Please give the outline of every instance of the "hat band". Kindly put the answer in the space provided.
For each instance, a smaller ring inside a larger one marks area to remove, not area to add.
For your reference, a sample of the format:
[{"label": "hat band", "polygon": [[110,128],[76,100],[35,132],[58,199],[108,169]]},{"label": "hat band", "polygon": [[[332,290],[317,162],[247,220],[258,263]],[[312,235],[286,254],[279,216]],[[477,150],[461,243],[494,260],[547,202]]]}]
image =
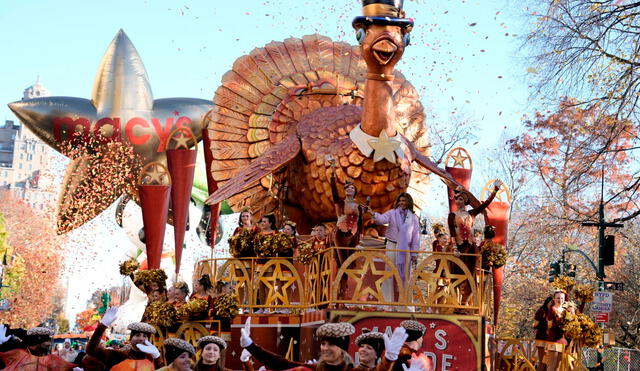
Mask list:
[{"label": "hat band", "polygon": [[366,5],[362,8],[364,16],[378,16],[383,17],[387,16],[392,17],[400,17],[400,10],[392,5],[375,3],[377,4],[372,4]]}]

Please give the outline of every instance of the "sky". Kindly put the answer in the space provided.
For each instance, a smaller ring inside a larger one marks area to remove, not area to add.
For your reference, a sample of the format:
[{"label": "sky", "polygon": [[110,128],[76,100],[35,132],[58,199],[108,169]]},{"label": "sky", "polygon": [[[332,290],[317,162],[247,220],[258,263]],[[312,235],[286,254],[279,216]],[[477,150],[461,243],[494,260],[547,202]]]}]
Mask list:
[{"label": "sky", "polygon": [[[16,119],[5,104],[20,99],[23,90],[37,79],[55,95],[89,98],[98,64],[107,47],[119,29],[123,29],[136,47],[146,68],[154,98],[183,97],[211,99],[223,75],[238,57],[273,40],[283,40],[288,37],[319,33],[336,40],[356,43],[351,21],[360,11],[360,0],[330,0],[316,1],[294,0],[266,1],[240,0],[228,2],[204,0],[200,1],[116,0],[107,1],[61,0],[56,1],[34,0],[11,1],[0,0],[0,43],[5,47],[0,63],[0,119]],[[405,0],[405,12],[415,20],[411,43],[398,67],[419,91],[430,125],[442,126],[450,124],[449,117],[452,112],[468,117],[478,125],[478,143],[466,145],[474,159],[482,159],[488,149],[498,146],[500,137],[520,132],[523,115],[531,113],[526,56],[520,52],[521,35],[525,33],[521,7],[509,0]],[[79,249],[90,250],[77,255],[65,277],[72,287],[70,301],[80,308],[94,287],[120,283],[115,258],[132,248],[121,231],[114,227],[111,209],[72,236]],[[100,270],[88,280],[84,280],[88,267],[99,261]],[[492,174],[483,174],[473,181],[477,191]],[[119,238],[97,238],[112,235]],[[443,188],[438,181],[433,186]],[[433,192],[441,195],[442,188]]]}]

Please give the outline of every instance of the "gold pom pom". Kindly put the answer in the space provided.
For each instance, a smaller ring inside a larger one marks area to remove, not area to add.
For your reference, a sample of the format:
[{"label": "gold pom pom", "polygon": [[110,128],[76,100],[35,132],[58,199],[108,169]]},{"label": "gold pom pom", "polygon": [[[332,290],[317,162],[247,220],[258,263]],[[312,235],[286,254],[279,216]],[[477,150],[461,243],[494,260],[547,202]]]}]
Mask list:
[{"label": "gold pom pom", "polygon": [[253,255],[253,241],[256,234],[253,230],[247,229],[243,229],[237,234],[232,236],[228,239],[229,247],[229,251],[232,256],[236,258],[249,257]]},{"label": "gold pom pom", "polygon": [[207,300],[198,298],[195,298],[182,305],[177,309],[178,317],[184,320],[197,320],[206,317],[208,306]]},{"label": "gold pom pom", "polygon": [[124,276],[128,276],[134,273],[140,268],[140,264],[138,262],[135,258],[131,258],[121,263],[120,262],[119,268],[120,274]]},{"label": "gold pom pom", "polygon": [[150,287],[152,283],[156,283],[161,286],[164,287],[166,283],[167,277],[166,273],[161,269],[151,269],[149,270],[140,270],[135,273],[134,278],[134,284],[137,286],[144,286],[145,288]]},{"label": "gold pom pom", "polygon": [[227,318],[234,318],[239,312],[239,300],[235,294],[224,294],[217,297],[214,302],[213,307],[213,312],[214,316],[218,317]]},{"label": "gold pom pom", "polygon": [[566,292],[566,293],[570,292],[574,285],[575,285],[575,281],[573,278],[566,276],[561,276],[555,278],[552,284],[553,287],[558,290],[562,290]]},{"label": "gold pom pom", "polygon": [[499,268],[505,265],[507,261],[507,255],[506,251],[503,246],[492,241],[488,241],[487,243],[483,244],[481,253],[482,255],[482,264],[483,268],[487,269],[492,267],[495,268]]},{"label": "gold pom pom", "polygon": [[582,285],[576,285],[574,289],[574,297],[579,301],[584,303],[588,303],[593,301],[594,299],[594,295],[595,289],[593,286],[581,284]]},{"label": "gold pom pom", "polygon": [[149,304],[146,309],[143,317],[146,318],[147,322],[160,327],[172,327],[176,323],[178,318],[178,314],[176,309],[171,303],[165,302],[156,301]]},{"label": "gold pom pom", "polygon": [[314,245],[309,243],[301,243],[298,248],[298,255],[295,259],[299,262],[306,265],[311,263],[313,259],[318,253],[318,251]]}]

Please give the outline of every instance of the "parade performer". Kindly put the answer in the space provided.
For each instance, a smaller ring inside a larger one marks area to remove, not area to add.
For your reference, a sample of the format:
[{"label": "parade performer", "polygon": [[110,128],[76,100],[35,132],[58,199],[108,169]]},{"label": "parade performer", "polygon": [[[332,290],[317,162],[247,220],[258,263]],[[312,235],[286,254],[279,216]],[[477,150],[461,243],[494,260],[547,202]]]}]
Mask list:
[{"label": "parade performer", "polygon": [[[0,352],[0,360],[6,366],[2,370],[19,371],[42,371],[49,370],[53,371],[68,370],[73,370],[75,365],[66,361],[57,355],[50,354],[51,343],[54,332],[50,329],[42,327],[35,327],[26,331],[26,348],[19,348]],[[0,345],[8,342],[12,339],[13,335],[7,335],[7,329],[4,325],[0,325]]]},{"label": "parade performer", "polygon": [[[331,165],[331,173],[330,182],[333,201],[337,219],[336,228],[334,239],[335,246],[340,247],[357,247],[363,230],[363,215],[366,210],[366,208],[356,202],[357,190],[354,184],[351,180],[347,179],[344,184],[344,189],[345,199],[340,199],[335,176],[335,172],[336,162],[330,154],[327,158]],[[344,262],[351,252],[347,250],[345,254],[339,254],[340,263]]]},{"label": "parade performer", "polygon": [[370,331],[367,329],[362,329],[363,333],[356,338],[355,342],[358,347],[359,366],[355,368],[364,371],[370,371],[375,369],[385,349],[383,334],[376,331]]},{"label": "parade performer", "polygon": [[255,225],[253,225],[253,221],[252,219],[253,215],[250,207],[246,206],[241,209],[238,222],[238,227],[234,230],[233,235],[237,235],[243,230],[247,230],[255,232],[258,232],[259,228]]},{"label": "parade performer", "polygon": [[543,303],[537,310],[534,315],[534,324],[533,328],[535,329],[535,342],[538,354],[538,362],[536,367],[536,371],[546,371],[546,366],[543,361],[545,353],[545,349],[547,344],[547,316],[552,304],[553,298],[552,296],[548,296]]},{"label": "parade performer", "polygon": [[326,225],[321,223],[313,227],[310,235],[312,239],[311,243],[315,251],[319,252],[325,249],[330,246],[330,241],[329,236]]},{"label": "parade performer", "polygon": [[556,290],[553,295],[553,304],[549,309],[547,315],[547,341],[549,342],[547,345],[547,361],[546,363],[548,371],[556,371],[558,367],[562,352],[567,344],[562,327],[562,321],[564,309],[564,304],[567,298],[566,293],[560,290]]},{"label": "parade performer", "polygon": [[[322,324],[316,331],[316,336],[320,341],[320,359],[317,363],[307,364],[288,360],[280,355],[266,350],[254,343],[250,335],[250,316],[241,330],[240,345],[248,350],[255,359],[265,365],[268,370],[282,370],[295,369],[301,371],[305,369],[315,371],[350,371],[359,370],[353,363],[351,357],[347,352],[350,337],[356,331],[352,324],[344,322]],[[383,336],[386,351],[382,361],[375,367],[375,371],[383,371],[390,370],[393,363],[398,358],[398,354],[407,336],[404,328],[398,327],[394,331],[391,337]],[[417,363],[414,367],[420,367]]]},{"label": "parade performer", "polygon": [[177,306],[179,306],[185,304],[190,291],[188,286],[186,282],[182,281],[177,281],[179,282],[174,283],[173,288],[175,289],[174,294],[174,299],[172,303]]},{"label": "parade performer", "polygon": [[118,307],[110,307],[105,312],[96,329],[87,344],[86,350],[87,354],[97,359],[104,364],[106,368],[115,371],[139,371],[154,370],[158,367],[162,367],[159,350],[149,342],[149,336],[156,333],[155,328],[148,323],[140,322],[136,322],[129,324],[127,328],[131,331],[130,338],[130,348],[126,350],[122,350],[106,349],[100,345],[101,339],[108,327],[117,319]]},{"label": "parade performer", "polygon": [[176,338],[167,338],[163,344],[165,360],[166,360],[167,366],[158,369],[158,371],[192,371],[191,364],[192,358],[195,357],[195,349],[191,344],[184,340]]},{"label": "parade performer", "polygon": [[[386,245],[386,250],[397,250],[395,251],[387,251],[386,254],[392,262],[393,261],[402,280],[406,282],[410,274],[410,264],[417,261],[417,252],[420,247],[420,226],[418,218],[413,211],[414,206],[413,199],[410,194],[403,192],[397,195],[394,205],[394,208],[382,214],[369,210],[372,214],[374,222],[379,225],[388,225],[385,235]],[[393,279],[388,279],[383,284],[383,292],[385,301],[391,302],[396,300],[396,294],[394,288]],[[411,251],[408,259],[407,255],[409,250]]]},{"label": "parade performer", "polygon": [[286,220],[282,228],[282,235],[289,236],[292,242],[292,246],[290,251],[279,251],[277,256],[284,257],[292,257],[297,250],[298,246],[297,237],[296,223],[290,220]]},{"label": "parade performer", "polygon": [[[471,194],[465,189],[459,186],[454,192],[454,200],[457,210],[448,216],[448,222],[450,234],[456,245],[458,252],[462,254],[479,254],[477,242],[473,233],[473,227],[476,216],[483,212],[494,199],[502,183],[499,179],[494,182],[494,189],[487,199],[479,205],[471,210],[466,210],[471,201]],[[470,299],[471,289],[469,282],[465,280],[460,286],[461,294],[461,304],[467,305]],[[473,256],[464,255],[460,258],[467,267],[474,278],[476,272],[477,258]],[[452,269],[452,273],[457,274],[464,274],[463,270],[455,265]]]},{"label": "parade performer", "polygon": [[[275,257],[277,249],[274,243],[274,237],[278,234],[275,215],[271,213],[263,216],[260,220],[258,226],[260,230],[254,237],[253,244],[256,257],[263,258],[257,260],[256,272],[262,271],[267,257],[268,258]],[[259,285],[257,292],[258,305],[266,305],[267,295],[267,288],[263,285]],[[256,311],[256,313],[261,313],[268,312],[269,309],[261,308]]]},{"label": "parade performer", "polygon": [[213,286],[209,274],[203,274],[199,279],[195,281],[194,286],[194,292],[190,295],[190,300],[197,299],[206,300],[208,304],[207,309],[207,313],[210,318],[211,314],[211,311],[213,307],[213,303],[214,299],[209,293],[213,288]]},{"label": "parade performer", "polygon": [[196,371],[228,371],[230,370],[224,367],[224,363],[227,344],[222,338],[215,336],[204,336],[199,339],[197,344],[201,354],[197,361],[195,368]]},{"label": "parade performer", "polygon": [[393,371],[403,371],[403,366],[408,364],[413,357],[418,355],[418,351],[422,348],[423,340],[426,330],[426,326],[414,319],[401,321],[400,325],[406,332],[407,336],[405,341],[400,350],[397,359],[392,368]]}]

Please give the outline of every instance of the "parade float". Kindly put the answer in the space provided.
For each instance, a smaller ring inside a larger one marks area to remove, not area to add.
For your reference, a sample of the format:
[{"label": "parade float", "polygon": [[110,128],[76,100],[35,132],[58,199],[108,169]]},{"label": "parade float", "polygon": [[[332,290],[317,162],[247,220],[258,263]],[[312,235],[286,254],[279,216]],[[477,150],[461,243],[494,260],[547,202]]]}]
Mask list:
[{"label": "parade float", "polygon": [[[141,206],[146,257],[124,261],[120,269],[148,298],[142,319],[156,326],[153,341],[159,346],[167,337],[178,337],[195,344],[200,337],[214,334],[228,341],[227,368],[240,369],[240,329],[249,317],[254,335],[264,347],[297,361],[317,358],[316,327],[337,319],[350,322],[359,336],[365,329],[390,333],[403,319],[414,318],[427,328],[421,350],[438,370],[479,370],[490,366],[497,347],[492,339],[497,325],[510,203],[507,187],[498,181],[488,181],[480,201],[469,192],[473,167],[469,154],[461,147],[451,151],[442,170],[430,158],[424,109],[413,86],[395,67],[409,46],[413,20],[405,16],[401,0],[363,2],[363,14],[352,21],[358,45],[336,42],[320,34],[274,41],[238,58],[225,75],[211,102],[190,98],[153,99],[144,66],[126,35],[121,30],[108,49],[98,71],[91,99],[60,97],[38,98],[9,104],[18,117],[43,140],[72,159],[60,194],[58,232],[70,231],[96,216],[124,194],[121,205],[132,199]],[[162,253],[168,223],[174,230],[173,274],[179,278],[185,229],[189,228],[189,202],[193,200],[197,150],[204,152],[207,193],[207,226],[212,256],[195,264],[193,278],[199,289],[185,305],[173,306],[166,294],[185,289],[183,282],[168,282]],[[388,238],[397,201],[403,198],[418,210],[427,210],[434,201],[429,191],[431,174],[448,188],[450,213],[444,235],[450,232],[451,242],[431,250],[422,236],[427,227],[414,222],[410,237],[405,226],[396,230],[397,241]],[[232,257],[213,254],[221,206],[241,214],[238,231],[229,241]],[[481,214],[494,233],[485,240],[472,234],[473,220]],[[277,226],[285,224],[299,235],[284,235],[268,225],[264,234],[253,224],[259,219]],[[219,290],[214,299],[208,294],[213,285]],[[242,218],[246,213],[250,218],[244,229]],[[356,354],[353,342],[348,353]]]}]

